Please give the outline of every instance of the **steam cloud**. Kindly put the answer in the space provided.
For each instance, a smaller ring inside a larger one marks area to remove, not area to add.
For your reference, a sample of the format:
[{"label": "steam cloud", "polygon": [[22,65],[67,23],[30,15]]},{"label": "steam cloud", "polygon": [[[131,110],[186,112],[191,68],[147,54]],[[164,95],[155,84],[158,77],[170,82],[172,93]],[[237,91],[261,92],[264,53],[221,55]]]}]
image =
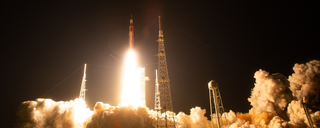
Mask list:
[{"label": "steam cloud", "polygon": [[306,101],[311,108],[315,110],[319,110],[320,108],[320,92],[319,94],[320,88],[320,65],[319,61],[315,60],[313,60],[308,63],[304,64],[294,64],[296,65],[292,68],[296,72],[291,75],[293,76],[289,76],[290,86],[291,84],[290,89],[291,89],[293,93],[292,93],[297,99],[298,100],[302,100],[304,96],[306,100]]},{"label": "steam cloud", "polygon": [[[303,96],[307,104],[310,115],[316,128],[320,128],[320,67],[320,61],[314,60],[304,64],[295,64],[293,68],[294,72],[288,79],[280,73],[271,74],[261,69],[254,74],[254,78],[256,79],[255,86],[252,90],[252,94],[248,99],[252,107],[248,113],[236,113],[231,110],[225,113],[226,118],[223,122],[225,125],[227,120],[230,124],[223,127],[236,128],[304,128],[309,126],[302,104]],[[95,104],[94,111],[90,111],[83,100],[78,99],[65,102],[61,101],[57,102],[50,99],[36,99],[36,101],[26,101],[21,104],[17,112],[17,123],[15,127],[20,128],[152,128],[156,127],[156,112],[147,108],[140,107],[136,109],[129,106],[113,106],[99,102]],[[176,116],[176,128],[211,128],[211,122],[208,118],[204,116],[206,111],[198,107],[190,109],[190,116],[180,111]],[[214,121],[214,127],[217,127],[216,121]]]}]

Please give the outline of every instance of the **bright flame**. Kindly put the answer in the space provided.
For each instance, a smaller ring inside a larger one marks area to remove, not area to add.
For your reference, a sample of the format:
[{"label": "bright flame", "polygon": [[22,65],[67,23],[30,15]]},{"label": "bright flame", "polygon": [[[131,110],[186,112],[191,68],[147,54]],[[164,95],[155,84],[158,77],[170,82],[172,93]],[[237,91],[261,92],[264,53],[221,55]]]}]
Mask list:
[{"label": "bright flame", "polygon": [[125,63],[124,71],[123,82],[122,102],[121,104],[124,105],[131,105],[136,108],[139,106],[142,106],[140,92],[139,80],[137,72],[137,67],[135,54],[133,50],[129,50],[129,51],[126,58]]}]

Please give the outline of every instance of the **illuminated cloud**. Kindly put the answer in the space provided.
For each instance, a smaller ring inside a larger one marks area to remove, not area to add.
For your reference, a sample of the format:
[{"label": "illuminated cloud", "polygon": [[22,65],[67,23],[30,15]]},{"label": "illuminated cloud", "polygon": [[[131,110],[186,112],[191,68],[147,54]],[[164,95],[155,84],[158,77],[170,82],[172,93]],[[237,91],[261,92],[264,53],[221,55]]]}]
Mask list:
[{"label": "illuminated cloud", "polygon": [[304,64],[295,64],[293,68],[294,72],[290,77],[289,75],[290,87],[291,91],[292,89],[293,95],[293,96],[299,100],[302,100],[304,96],[305,97],[305,101],[308,103],[309,107],[310,107],[316,110],[320,110],[320,61],[316,60],[314,60]]}]

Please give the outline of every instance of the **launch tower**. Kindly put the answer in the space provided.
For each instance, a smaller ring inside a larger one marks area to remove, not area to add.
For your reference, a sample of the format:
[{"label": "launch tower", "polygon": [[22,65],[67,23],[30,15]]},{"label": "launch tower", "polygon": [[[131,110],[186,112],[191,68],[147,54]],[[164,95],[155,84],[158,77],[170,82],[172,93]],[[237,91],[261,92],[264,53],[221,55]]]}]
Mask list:
[{"label": "launch tower", "polygon": [[159,36],[158,34],[159,39],[157,40],[159,44],[158,48],[158,52],[157,57],[158,55],[158,68],[156,84],[156,88],[158,91],[156,89],[155,99],[155,109],[158,113],[157,120],[157,126],[158,128],[163,127],[167,127],[165,128],[171,127],[175,127],[175,123],[173,109],[171,93],[170,86],[170,80],[169,80],[167,64],[165,50],[163,35],[163,31],[161,29],[161,23],[160,16],[158,16],[159,20]]}]

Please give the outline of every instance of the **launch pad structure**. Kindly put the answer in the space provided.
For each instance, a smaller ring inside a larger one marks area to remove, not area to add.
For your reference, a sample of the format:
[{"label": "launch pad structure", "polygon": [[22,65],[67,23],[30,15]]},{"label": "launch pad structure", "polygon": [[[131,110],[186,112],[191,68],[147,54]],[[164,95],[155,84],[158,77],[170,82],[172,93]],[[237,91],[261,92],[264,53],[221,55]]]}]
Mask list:
[{"label": "launch pad structure", "polygon": [[170,82],[168,72],[166,57],[165,50],[163,35],[163,32],[161,28],[161,21],[160,16],[158,16],[159,20],[159,31],[158,40],[157,40],[159,44],[158,49],[158,55],[157,53],[158,59],[158,71],[156,71],[156,75],[155,94],[155,108],[154,108],[157,112],[157,128],[163,128],[161,127],[168,128],[174,128],[175,126],[175,114],[171,111],[173,111],[172,99],[171,95]]}]

